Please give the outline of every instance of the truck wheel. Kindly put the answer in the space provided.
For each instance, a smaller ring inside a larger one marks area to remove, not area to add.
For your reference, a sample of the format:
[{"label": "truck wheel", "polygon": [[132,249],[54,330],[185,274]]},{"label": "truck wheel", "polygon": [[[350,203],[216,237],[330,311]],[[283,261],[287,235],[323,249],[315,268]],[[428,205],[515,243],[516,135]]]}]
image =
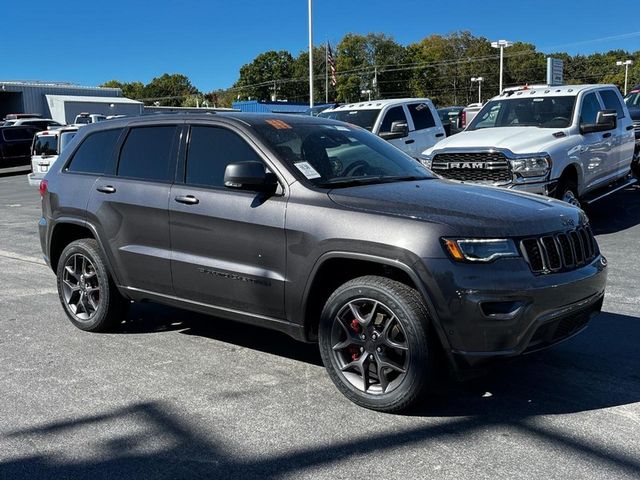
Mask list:
[{"label": "truck wheel", "polygon": [[429,315],[419,293],[403,284],[383,277],[365,276],[347,282],[338,288],[327,301],[321,315],[319,330],[320,353],[331,380],[344,395],[358,405],[383,412],[393,412],[408,408],[419,400],[433,379],[435,348],[431,348],[428,330]]},{"label": "truck wheel", "polygon": [[102,259],[98,243],[93,239],[81,239],[70,243],[63,251],[57,266],[57,284],[59,297],[66,314],[74,325],[83,330],[93,332],[101,332],[109,330],[122,316],[126,302],[119,293],[112,280]]},{"label": "truck wheel", "polygon": [[560,179],[557,189],[557,198],[565,202],[575,206],[581,208],[580,198],[579,200],[577,185],[571,180],[565,179]]}]

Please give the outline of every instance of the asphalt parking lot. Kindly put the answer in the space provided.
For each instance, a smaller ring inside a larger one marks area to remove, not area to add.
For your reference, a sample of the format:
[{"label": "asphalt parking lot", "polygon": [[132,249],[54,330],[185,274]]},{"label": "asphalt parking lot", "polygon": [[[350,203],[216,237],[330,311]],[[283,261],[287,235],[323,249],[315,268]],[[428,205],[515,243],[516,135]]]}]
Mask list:
[{"label": "asphalt parking lot", "polygon": [[315,345],[304,345],[278,333],[151,304],[133,306],[116,334],[89,334],[72,327],[59,305],[53,273],[42,262],[37,232],[40,203],[37,190],[28,186],[25,175],[0,177],[0,479],[151,478],[372,478],[391,479],[640,478],[640,187],[633,187],[612,195],[588,212],[601,247],[609,262],[609,282],[603,312],[584,333],[545,352],[497,368],[488,375],[466,383],[449,385],[418,409],[405,415],[382,414],[356,407],[339,393],[325,374]]}]

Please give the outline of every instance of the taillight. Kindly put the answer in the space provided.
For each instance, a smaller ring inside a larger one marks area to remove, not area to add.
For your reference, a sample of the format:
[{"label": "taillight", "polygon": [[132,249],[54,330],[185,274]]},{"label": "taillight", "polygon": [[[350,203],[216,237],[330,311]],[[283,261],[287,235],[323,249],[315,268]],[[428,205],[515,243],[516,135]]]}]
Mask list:
[{"label": "taillight", "polygon": [[48,186],[48,181],[45,179],[44,179],[40,182],[39,189],[40,195],[42,198],[46,194]]},{"label": "taillight", "polygon": [[461,128],[465,128],[466,126],[466,112],[464,111],[462,111],[461,116]]}]

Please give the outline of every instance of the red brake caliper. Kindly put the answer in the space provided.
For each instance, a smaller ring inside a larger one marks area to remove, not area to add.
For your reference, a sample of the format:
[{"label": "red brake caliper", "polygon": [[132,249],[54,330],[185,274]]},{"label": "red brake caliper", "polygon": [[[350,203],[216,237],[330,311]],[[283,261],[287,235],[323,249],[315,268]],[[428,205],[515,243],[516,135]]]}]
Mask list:
[{"label": "red brake caliper", "polygon": [[[360,352],[358,348],[354,345],[350,345],[349,350],[351,355],[352,361],[356,361],[360,356]],[[350,324],[350,328],[357,334],[361,333],[360,332],[360,325],[358,321],[354,318]]]}]

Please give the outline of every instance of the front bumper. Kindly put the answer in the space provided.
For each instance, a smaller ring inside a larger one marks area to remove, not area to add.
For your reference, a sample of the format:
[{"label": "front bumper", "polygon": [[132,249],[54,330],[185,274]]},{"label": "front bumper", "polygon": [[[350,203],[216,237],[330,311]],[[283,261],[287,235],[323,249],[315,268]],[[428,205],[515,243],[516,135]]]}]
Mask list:
[{"label": "front bumper", "polygon": [[511,190],[531,193],[554,197],[558,182],[557,180],[552,180],[550,181],[537,182],[527,183],[515,183],[507,185],[506,188]]},{"label": "front bumper", "polygon": [[523,259],[503,259],[490,264],[457,264],[447,259],[432,260],[428,263],[432,272],[432,283],[427,285],[433,301],[441,331],[446,335],[449,349],[459,368],[478,367],[498,358],[512,357],[550,346],[568,338],[582,330],[590,319],[601,310],[607,275],[606,260],[598,254],[591,263],[575,270],[544,275],[534,275]]}]

